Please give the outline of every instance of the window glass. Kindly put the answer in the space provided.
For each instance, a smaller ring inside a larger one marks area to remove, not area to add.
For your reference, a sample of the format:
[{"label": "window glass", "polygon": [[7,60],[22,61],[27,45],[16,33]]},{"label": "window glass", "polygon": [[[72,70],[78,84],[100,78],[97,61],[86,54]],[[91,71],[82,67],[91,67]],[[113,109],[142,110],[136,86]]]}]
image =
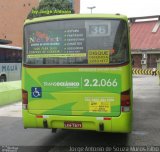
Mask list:
[{"label": "window glass", "polygon": [[92,64],[96,65],[117,64],[127,62],[129,59],[128,33],[127,24],[125,21],[119,20],[95,20],[69,20],[46,22],[40,23],[27,25],[25,28],[25,54],[24,61],[26,64],[30,64],[43,65],[43,64],[50,65],[72,65],[81,64],[85,65]]},{"label": "window glass", "polygon": [[17,50],[5,48],[0,48],[0,63],[21,63],[22,61],[22,51],[21,50]]}]

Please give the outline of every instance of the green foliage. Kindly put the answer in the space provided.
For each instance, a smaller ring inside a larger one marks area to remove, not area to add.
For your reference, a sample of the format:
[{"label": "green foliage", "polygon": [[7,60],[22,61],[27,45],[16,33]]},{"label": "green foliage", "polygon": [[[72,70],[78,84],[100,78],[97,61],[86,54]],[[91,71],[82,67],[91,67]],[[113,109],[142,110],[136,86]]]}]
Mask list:
[{"label": "green foliage", "polygon": [[72,1],[68,0],[41,0],[38,7],[36,8],[32,8],[32,9],[27,18],[31,18],[45,16],[57,15],[66,14],[73,14],[74,12],[73,8],[72,7],[73,3],[72,5]]}]

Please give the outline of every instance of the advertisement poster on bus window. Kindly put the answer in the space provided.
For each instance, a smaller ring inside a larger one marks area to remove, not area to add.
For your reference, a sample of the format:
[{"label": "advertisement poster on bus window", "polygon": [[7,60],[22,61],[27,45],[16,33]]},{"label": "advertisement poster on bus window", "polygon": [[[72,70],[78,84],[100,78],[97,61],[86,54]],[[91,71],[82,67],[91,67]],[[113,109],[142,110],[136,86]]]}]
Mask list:
[{"label": "advertisement poster on bus window", "polygon": [[29,39],[28,38],[29,49],[30,51],[28,55],[29,58],[39,58],[58,57],[85,57],[86,55],[85,41],[86,37],[86,33],[85,29],[84,29],[75,28],[75,29],[58,30],[38,31],[34,31],[30,32]]}]

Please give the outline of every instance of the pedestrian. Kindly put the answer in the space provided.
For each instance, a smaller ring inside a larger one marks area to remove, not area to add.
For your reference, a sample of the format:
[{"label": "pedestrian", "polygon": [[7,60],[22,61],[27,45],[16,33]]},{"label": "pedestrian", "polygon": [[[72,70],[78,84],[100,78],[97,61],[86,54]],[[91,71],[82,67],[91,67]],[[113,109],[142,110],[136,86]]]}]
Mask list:
[{"label": "pedestrian", "polygon": [[156,68],[153,68],[152,71],[152,76],[155,75],[156,77]]}]

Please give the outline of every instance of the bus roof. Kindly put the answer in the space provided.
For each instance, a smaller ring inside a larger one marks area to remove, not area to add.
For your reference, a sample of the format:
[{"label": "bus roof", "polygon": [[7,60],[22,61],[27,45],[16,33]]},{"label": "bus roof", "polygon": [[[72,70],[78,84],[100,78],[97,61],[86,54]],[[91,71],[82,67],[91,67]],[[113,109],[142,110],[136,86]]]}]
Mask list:
[{"label": "bus roof", "polygon": [[23,50],[21,49],[23,48],[14,46],[6,45],[0,45],[0,48],[8,49],[21,50]]},{"label": "bus roof", "polygon": [[65,15],[57,15],[51,16],[39,17],[31,19],[27,19],[24,24],[28,24],[41,22],[46,21],[58,20],[67,19],[80,19],[84,18],[82,19],[91,18],[100,18],[105,19],[103,18],[113,19],[117,19],[126,20],[124,21],[128,22],[128,20],[127,16],[118,14],[67,14]]},{"label": "bus roof", "polygon": [[9,44],[13,42],[11,40],[1,39],[0,40],[0,44]]}]

